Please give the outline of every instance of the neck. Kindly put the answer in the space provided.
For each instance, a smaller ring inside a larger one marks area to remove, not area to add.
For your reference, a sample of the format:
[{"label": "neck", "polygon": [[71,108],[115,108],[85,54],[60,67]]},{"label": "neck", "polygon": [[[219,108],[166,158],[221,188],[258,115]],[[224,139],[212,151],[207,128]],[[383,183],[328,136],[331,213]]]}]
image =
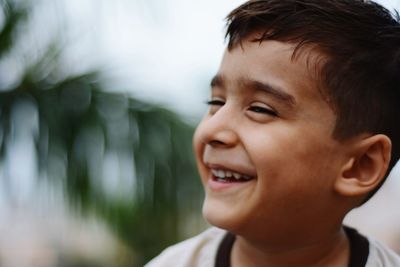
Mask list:
[{"label": "neck", "polygon": [[274,247],[270,244],[266,245],[257,241],[255,242],[246,239],[240,236],[237,237],[232,249],[231,259],[232,267],[244,266],[253,267],[259,266],[270,267],[270,266],[279,267],[294,266],[303,267],[330,267],[347,266],[350,254],[349,242],[343,229],[339,229],[337,232],[318,237],[314,242],[301,245],[297,244],[293,247],[289,241],[287,246]]}]

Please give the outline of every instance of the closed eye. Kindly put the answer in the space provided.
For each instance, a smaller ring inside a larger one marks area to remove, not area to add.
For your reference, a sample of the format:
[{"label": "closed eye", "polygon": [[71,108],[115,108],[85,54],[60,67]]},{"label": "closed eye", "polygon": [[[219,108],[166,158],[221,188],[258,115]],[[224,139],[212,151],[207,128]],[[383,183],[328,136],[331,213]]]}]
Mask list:
[{"label": "closed eye", "polygon": [[216,100],[212,100],[206,101],[206,104],[210,106],[222,106],[226,103],[224,101],[217,99]]},{"label": "closed eye", "polygon": [[209,107],[209,114],[215,114],[225,103],[225,101],[223,99],[219,98],[216,98],[206,101],[206,103]]},{"label": "closed eye", "polygon": [[278,113],[275,111],[271,109],[263,107],[257,106],[251,106],[250,105],[249,110],[256,113],[265,114],[273,116],[278,116]]}]

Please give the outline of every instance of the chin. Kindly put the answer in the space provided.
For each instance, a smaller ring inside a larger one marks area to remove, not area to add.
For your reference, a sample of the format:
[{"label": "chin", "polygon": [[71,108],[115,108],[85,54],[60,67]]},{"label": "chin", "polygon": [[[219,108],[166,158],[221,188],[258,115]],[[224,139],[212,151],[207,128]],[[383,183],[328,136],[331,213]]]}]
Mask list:
[{"label": "chin", "polygon": [[241,228],[240,226],[241,224],[237,214],[233,213],[232,215],[232,209],[229,209],[220,205],[220,203],[215,203],[215,201],[209,200],[206,198],[204,202],[202,212],[205,219],[208,223],[214,226],[219,228],[224,229],[230,232],[237,232],[237,230]]}]

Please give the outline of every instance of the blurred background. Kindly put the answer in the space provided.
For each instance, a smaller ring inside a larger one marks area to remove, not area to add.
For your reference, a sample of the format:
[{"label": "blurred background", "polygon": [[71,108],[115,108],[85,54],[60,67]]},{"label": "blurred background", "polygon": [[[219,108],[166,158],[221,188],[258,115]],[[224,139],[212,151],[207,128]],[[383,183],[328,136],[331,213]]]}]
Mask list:
[{"label": "blurred background", "polygon": [[[217,69],[224,47],[224,18],[229,11],[244,1],[235,0],[203,1],[163,0],[0,0],[0,267],[70,267],[141,266],[167,246],[201,231],[207,227],[200,213],[203,194],[192,155],[191,140],[194,129],[206,108],[204,102],[207,98],[209,81]],[[378,239],[400,252],[400,210],[396,204],[400,202],[400,171],[397,167],[377,196],[362,207],[352,212],[346,219],[346,223],[358,227],[361,231]],[[400,1],[378,1],[391,9],[400,7]]]}]

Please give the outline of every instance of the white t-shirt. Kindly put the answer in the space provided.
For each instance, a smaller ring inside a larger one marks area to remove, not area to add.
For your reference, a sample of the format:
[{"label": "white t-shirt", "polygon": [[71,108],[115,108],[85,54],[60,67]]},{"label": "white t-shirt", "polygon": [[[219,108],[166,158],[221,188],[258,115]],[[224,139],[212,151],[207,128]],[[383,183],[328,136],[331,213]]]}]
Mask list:
[{"label": "white t-shirt", "polygon": [[[215,265],[217,254],[222,242],[228,233],[224,230],[213,227],[194,237],[167,248],[161,254],[144,266],[147,267],[214,267]],[[352,236],[357,235],[357,239],[363,239],[367,247],[366,253],[362,252],[363,255],[356,255],[356,259],[360,257],[364,257],[366,262],[365,267],[400,267],[400,256],[384,245],[375,240],[368,239],[358,234],[355,230],[348,228],[349,231],[352,231]],[[352,241],[353,238],[349,236],[350,243],[357,243]],[[357,253],[363,249],[356,248]]]}]

